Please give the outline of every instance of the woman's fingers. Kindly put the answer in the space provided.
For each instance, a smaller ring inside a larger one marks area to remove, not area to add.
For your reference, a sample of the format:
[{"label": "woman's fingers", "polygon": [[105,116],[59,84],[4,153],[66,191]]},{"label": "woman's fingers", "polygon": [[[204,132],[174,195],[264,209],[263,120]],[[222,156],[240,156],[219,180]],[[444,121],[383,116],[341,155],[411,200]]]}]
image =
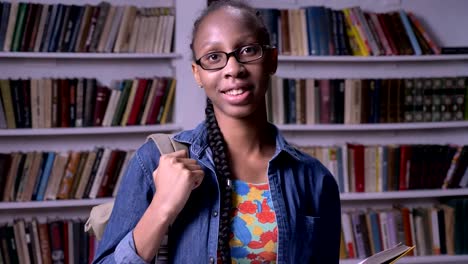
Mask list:
[{"label": "woman's fingers", "polygon": [[192,190],[200,186],[203,180],[204,176],[204,171],[202,170],[193,170],[192,173],[191,177],[193,182],[193,186]]}]

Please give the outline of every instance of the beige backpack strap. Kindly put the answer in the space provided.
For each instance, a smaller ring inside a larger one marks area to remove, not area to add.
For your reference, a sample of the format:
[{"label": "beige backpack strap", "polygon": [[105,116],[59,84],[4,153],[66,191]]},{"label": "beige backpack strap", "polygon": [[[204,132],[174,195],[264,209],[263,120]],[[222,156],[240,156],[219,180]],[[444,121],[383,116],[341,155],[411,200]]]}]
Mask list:
[{"label": "beige backpack strap", "polygon": [[184,149],[188,151],[188,150],[187,146],[172,139],[173,134],[157,133],[148,136],[146,140],[152,139],[161,154],[165,154],[172,153],[172,152]]},{"label": "beige backpack strap", "polygon": [[[95,237],[99,240],[101,239],[111,214],[113,208],[114,202],[113,201],[102,204],[93,207],[85,225],[85,231],[95,235]],[[151,139],[156,145],[161,154],[165,154],[184,149],[188,151],[188,147],[185,145],[175,141],[171,139],[173,135],[169,134],[159,133],[155,133],[157,134],[152,134],[147,137],[147,140]]]}]

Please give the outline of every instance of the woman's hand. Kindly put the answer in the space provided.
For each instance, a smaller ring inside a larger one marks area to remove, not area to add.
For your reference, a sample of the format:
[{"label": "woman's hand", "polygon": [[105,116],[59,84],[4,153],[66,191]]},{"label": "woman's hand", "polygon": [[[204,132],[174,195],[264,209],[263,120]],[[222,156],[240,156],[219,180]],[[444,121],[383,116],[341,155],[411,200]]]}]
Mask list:
[{"label": "woman's hand", "polygon": [[151,204],[158,208],[158,213],[165,213],[171,223],[172,223],[185,205],[190,195],[191,191],[200,185],[204,177],[204,172],[194,159],[187,158],[187,153],[185,149],[178,151],[163,155],[160,157],[159,166],[153,173],[153,178],[155,183],[156,189],[155,195]]}]

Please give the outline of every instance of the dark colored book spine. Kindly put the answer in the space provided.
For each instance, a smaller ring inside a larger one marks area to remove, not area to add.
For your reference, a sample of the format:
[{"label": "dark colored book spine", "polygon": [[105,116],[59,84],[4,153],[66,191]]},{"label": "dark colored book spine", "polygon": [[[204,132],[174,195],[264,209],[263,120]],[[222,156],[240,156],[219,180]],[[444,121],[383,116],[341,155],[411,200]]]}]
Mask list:
[{"label": "dark colored book spine", "polygon": [[95,109],[94,108],[93,122],[93,126],[101,126],[102,124],[102,120],[104,116],[106,110],[110,95],[110,89],[106,87],[102,86],[98,86],[96,90]]},{"label": "dark colored book spine", "polygon": [[69,127],[75,127],[76,115],[76,108],[77,104],[76,99],[77,88],[78,80],[76,79],[72,79],[70,80],[69,81]]},{"label": "dark colored book spine", "polygon": [[468,54],[468,47],[465,47],[462,46],[458,47],[441,47],[441,54]]},{"label": "dark colored book spine", "polygon": [[14,113],[16,126],[18,128],[24,128],[24,117],[23,113],[24,109],[23,105],[24,103],[22,99],[22,89],[21,84],[22,80],[10,80],[10,86]]},{"label": "dark colored book spine", "polygon": [[88,198],[98,169],[101,161],[104,150],[103,148],[98,148],[96,152],[96,158],[93,164],[89,179],[86,185],[85,191],[83,196],[84,198]]},{"label": "dark colored book spine", "polygon": [[59,220],[58,221],[54,221],[49,223],[49,228],[50,246],[52,259],[52,263],[55,264],[65,263],[64,245],[63,232],[63,222]]},{"label": "dark colored book spine", "polygon": [[4,2],[0,5],[2,5],[0,23],[0,51],[2,51],[3,50],[6,34],[7,29],[8,25],[8,21],[10,13],[11,3],[7,2]]}]

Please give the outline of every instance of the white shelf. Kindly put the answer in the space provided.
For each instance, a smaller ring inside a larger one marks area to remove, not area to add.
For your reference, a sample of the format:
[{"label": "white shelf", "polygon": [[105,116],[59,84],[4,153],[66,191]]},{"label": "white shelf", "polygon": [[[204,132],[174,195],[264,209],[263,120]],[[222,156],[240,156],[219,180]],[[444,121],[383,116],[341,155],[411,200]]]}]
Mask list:
[{"label": "white shelf", "polygon": [[366,62],[366,63],[371,62],[379,63],[388,62],[424,62],[457,61],[468,61],[468,54],[460,54],[455,55],[433,55],[411,56],[407,55],[389,56],[295,56],[279,55],[279,62],[351,62],[355,63]]},{"label": "white shelf", "polygon": [[3,210],[39,209],[62,208],[90,207],[111,201],[114,198],[99,198],[97,199],[89,199],[67,200],[41,201],[19,202],[0,202],[0,211]]},{"label": "white shelf", "polygon": [[343,79],[352,78],[400,78],[431,77],[431,78],[455,76],[465,76],[468,71],[468,53],[461,55],[435,55],[413,56],[321,56],[279,56],[279,62],[277,75],[284,78],[315,78],[326,79],[339,78]]},{"label": "white shelf", "polygon": [[68,128],[47,128],[31,129],[27,128],[17,129],[0,129],[0,137],[34,136],[76,135],[80,135],[121,134],[146,133],[161,132],[169,132],[182,130],[180,126],[172,124],[168,125],[159,125],[137,126],[125,126],[103,127],[90,127]]},{"label": "white shelf", "polygon": [[[468,263],[468,255],[445,255],[441,256],[428,256],[408,257],[404,257],[398,260],[398,264],[410,264],[410,263],[414,264],[418,263],[431,264],[439,264],[444,263],[442,264]],[[360,260],[353,259],[349,259],[347,260],[340,260],[340,264],[355,264],[359,263]]]},{"label": "white shelf", "polygon": [[411,130],[434,129],[443,129],[464,128],[468,128],[468,121],[455,121],[451,122],[433,122],[411,123],[393,123],[371,124],[324,124],[306,125],[286,124],[277,126],[283,131],[367,131],[386,130],[384,131],[393,130]]},{"label": "white shelf", "polygon": [[157,59],[174,59],[183,57],[179,54],[173,53],[153,54],[155,53],[77,53],[55,52],[0,52],[0,58],[17,58],[40,59],[77,59],[81,60],[92,59]]},{"label": "white shelf", "polygon": [[362,193],[344,193],[340,194],[341,201],[358,201],[373,200],[371,201],[380,200],[408,199],[415,199],[436,198],[440,197],[461,196],[468,196],[468,188],[466,189],[452,189],[444,190],[440,189],[426,190],[416,190],[400,191],[384,192]]}]

